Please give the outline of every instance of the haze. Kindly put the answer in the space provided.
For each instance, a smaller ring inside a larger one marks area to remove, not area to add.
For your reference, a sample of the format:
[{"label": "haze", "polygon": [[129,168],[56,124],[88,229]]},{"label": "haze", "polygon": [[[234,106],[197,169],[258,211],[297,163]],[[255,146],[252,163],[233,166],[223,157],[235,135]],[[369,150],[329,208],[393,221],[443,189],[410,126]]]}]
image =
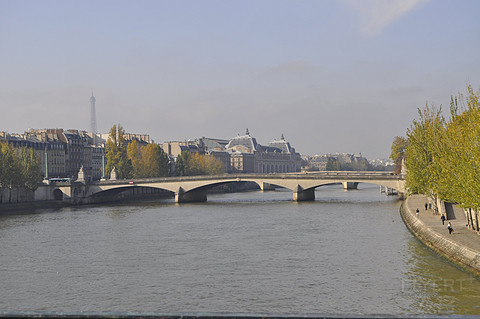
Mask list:
[{"label": "haze", "polygon": [[128,132],[149,134],[157,142],[191,139],[199,137],[230,138],[249,130],[259,143],[265,144],[282,135],[303,155],[341,152],[360,153],[370,159],[388,157],[393,136],[403,135],[426,102],[448,109],[450,96],[465,91],[467,84],[480,89],[480,1],[451,1],[379,1],[293,1],[273,0],[209,1],[18,1],[0,0],[0,130],[19,134],[30,128],[58,128],[88,130],[90,126],[90,97],[93,91],[96,98],[97,125],[100,132],[107,132],[113,124],[120,123]]}]

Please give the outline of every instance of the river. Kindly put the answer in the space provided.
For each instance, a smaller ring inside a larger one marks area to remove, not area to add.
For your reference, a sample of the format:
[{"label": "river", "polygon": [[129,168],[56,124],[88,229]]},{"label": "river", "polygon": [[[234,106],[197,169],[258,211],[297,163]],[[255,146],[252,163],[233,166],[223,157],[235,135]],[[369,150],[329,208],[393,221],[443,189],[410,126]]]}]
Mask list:
[{"label": "river", "polygon": [[252,192],[210,195],[207,203],[175,204],[171,200],[117,205],[86,206],[18,212],[0,216],[0,311],[122,311],[167,313],[186,312],[363,314],[480,314],[480,281],[436,255],[414,238],[404,225],[399,213],[400,200],[380,193],[378,187],[360,183],[358,190],[345,191],[339,186],[318,187],[315,202],[293,202],[290,191]]}]

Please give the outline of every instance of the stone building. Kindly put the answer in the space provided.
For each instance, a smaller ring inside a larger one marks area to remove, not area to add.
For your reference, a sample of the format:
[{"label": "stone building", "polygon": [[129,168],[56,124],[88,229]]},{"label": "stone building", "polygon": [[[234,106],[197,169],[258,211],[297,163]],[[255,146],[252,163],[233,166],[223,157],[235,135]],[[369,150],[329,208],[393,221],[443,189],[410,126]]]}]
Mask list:
[{"label": "stone building", "polygon": [[10,144],[19,152],[22,147],[26,147],[34,150],[41,167],[42,172],[44,177],[63,177],[66,175],[65,144],[48,136],[47,131],[39,132],[32,130],[23,134],[9,134],[3,131],[0,135],[0,139]]},{"label": "stone building", "polygon": [[164,142],[161,146],[161,147],[166,154],[174,158],[175,159],[182,153],[180,152],[187,151],[193,153],[205,154],[205,150],[203,146],[199,145],[197,140],[193,141],[188,140],[190,141],[172,141]]},{"label": "stone building", "polygon": [[303,161],[303,165],[302,170],[309,171],[326,171],[327,167],[328,159],[329,159],[328,155],[314,155],[312,156],[302,156]]},{"label": "stone building", "polygon": [[104,169],[106,165],[107,160],[106,159],[105,147],[101,146],[93,145],[91,147],[91,164],[92,170],[91,175],[93,180],[100,180],[101,178],[105,178],[105,174]]},{"label": "stone building", "polygon": [[235,137],[231,139],[225,148],[230,153],[231,161],[232,171],[248,173],[252,172],[257,173],[279,173],[300,172],[302,160],[300,156],[290,144],[285,139],[283,134],[279,140],[275,140],[271,142],[266,146],[258,144],[255,138],[251,136],[247,128],[245,135]]},{"label": "stone building", "polygon": [[98,139],[94,142],[92,134],[84,131],[74,130],[52,129],[30,129],[25,135],[39,139],[47,144],[47,149],[48,173],[47,177],[66,177],[76,179],[79,169],[83,167],[84,174],[86,181],[99,180],[102,175],[101,169],[102,165],[102,159],[105,155],[105,146]]}]

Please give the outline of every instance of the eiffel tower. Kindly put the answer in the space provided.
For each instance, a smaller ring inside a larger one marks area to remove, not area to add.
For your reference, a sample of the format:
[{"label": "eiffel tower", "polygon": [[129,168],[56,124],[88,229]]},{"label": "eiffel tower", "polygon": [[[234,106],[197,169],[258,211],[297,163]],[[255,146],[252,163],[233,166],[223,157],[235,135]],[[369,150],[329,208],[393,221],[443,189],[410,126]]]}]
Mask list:
[{"label": "eiffel tower", "polygon": [[93,138],[93,144],[96,145],[96,134],[98,133],[96,121],[96,117],[95,104],[96,100],[93,94],[93,88],[92,90],[92,95],[90,98],[91,109],[90,120],[90,130],[92,134]]}]

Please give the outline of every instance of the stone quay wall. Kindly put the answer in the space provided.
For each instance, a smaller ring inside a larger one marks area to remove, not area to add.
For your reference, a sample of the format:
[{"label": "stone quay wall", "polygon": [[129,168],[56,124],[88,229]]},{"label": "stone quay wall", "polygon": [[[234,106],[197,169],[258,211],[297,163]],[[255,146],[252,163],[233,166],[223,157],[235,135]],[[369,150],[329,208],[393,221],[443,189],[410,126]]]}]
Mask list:
[{"label": "stone quay wall", "polygon": [[[433,217],[431,211],[426,211],[421,208],[426,201],[425,197],[421,195],[414,195],[408,197],[402,206],[401,211],[401,215],[407,227],[419,240],[439,254],[454,263],[480,277],[480,239],[470,231],[466,229],[463,220],[456,221],[456,225],[452,220],[453,227],[457,230],[451,235],[447,231],[446,226],[441,225],[440,214]],[[416,208],[420,208],[420,213],[417,217]],[[440,207],[440,211],[444,210]]]}]

